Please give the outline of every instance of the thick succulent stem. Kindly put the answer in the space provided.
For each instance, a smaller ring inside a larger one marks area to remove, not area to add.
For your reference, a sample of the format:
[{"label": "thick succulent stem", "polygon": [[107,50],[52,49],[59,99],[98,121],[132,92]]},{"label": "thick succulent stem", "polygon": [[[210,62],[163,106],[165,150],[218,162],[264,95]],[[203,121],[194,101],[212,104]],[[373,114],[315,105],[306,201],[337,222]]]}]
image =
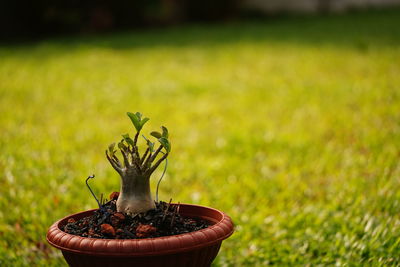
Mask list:
[{"label": "thick succulent stem", "polygon": [[121,176],[121,185],[120,194],[117,201],[117,212],[123,212],[129,214],[135,214],[147,211],[155,208],[155,204],[153,200],[151,195],[150,184],[150,176],[140,175],[126,171]]}]

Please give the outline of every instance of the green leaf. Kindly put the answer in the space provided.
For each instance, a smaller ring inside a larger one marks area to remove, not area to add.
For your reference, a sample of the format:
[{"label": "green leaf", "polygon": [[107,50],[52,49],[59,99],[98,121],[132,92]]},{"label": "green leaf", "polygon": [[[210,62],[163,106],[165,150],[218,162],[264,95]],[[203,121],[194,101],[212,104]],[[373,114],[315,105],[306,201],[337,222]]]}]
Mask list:
[{"label": "green leaf", "polygon": [[169,153],[171,149],[170,143],[169,143],[168,139],[164,138],[166,137],[162,137],[158,139],[158,140],[166,150]]},{"label": "green leaf", "polygon": [[127,114],[131,120],[133,124],[137,131],[137,132],[141,132],[140,131],[142,127],[142,126],[140,122],[140,117],[137,116],[139,115],[129,112],[127,112]]},{"label": "green leaf", "polygon": [[136,114],[129,112],[127,112],[127,114],[131,120],[137,131],[138,132],[140,132],[142,128],[147,121],[149,121],[149,118],[146,118],[142,119],[142,114],[139,112],[134,113]]},{"label": "green leaf", "polygon": [[162,137],[166,138],[167,140],[169,136],[168,129],[166,127],[162,126],[161,126],[163,133],[162,132]]},{"label": "green leaf", "polygon": [[154,143],[149,140],[147,140],[147,144],[151,152],[154,152]]},{"label": "green leaf", "polygon": [[127,143],[133,147],[134,147],[134,142],[129,136],[129,134],[125,134],[123,135],[122,135],[124,139]]},{"label": "green leaf", "polygon": [[145,118],[142,120],[141,120],[140,124],[141,122],[141,127],[143,127],[146,122],[149,121],[149,118],[145,117],[147,118]]},{"label": "green leaf", "polygon": [[149,148],[151,152],[154,152],[154,143],[152,142],[143,135],[142,136],[146,141]]},{"label": "green leaf", "polygon": [[108,150],[111,156],[113,156],[115,152],[115,143],[113,143],[108,146]]},{"label": "green leaf", "polygon": [[161,133],[160,133],[156,131],[153,131],[149,134],[158,139],[162,137]]},{"label": "green leaf", "polygon": [[136,112],[135,114],[138,118],[140,122],[141,120],[142,114],[140,112]]}]

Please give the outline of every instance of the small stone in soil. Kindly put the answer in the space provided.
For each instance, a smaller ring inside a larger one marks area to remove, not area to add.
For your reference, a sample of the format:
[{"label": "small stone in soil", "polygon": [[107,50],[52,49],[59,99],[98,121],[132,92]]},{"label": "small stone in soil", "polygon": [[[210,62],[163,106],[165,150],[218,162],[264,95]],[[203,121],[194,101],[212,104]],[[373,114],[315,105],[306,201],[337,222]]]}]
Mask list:
[{"label": "small stone in soil", "polygon": [[139,224],[136,229],[136,236],[140,238],[145,238],[150,236],[156,232],[157,230],[158,229],[150,225],[144,224]]},{"label": "small stone in soil", "polygon": [[111,193],[109,197],[110,197],[110,200],[117,200],[119,196],[119,192],[115,192]]},{"label": "small stone in soil", "polygon": [[111,222],[113,226],[117,226],[125,220],[125,218],[124,214],[120,212],[118,212],[114,213],[111,217]]},{"label": "small stone in soil", "polygon": [[115,230],[111,225],[107,224],[102,224],[101,227],[101,233],[104,235],[115,236]]}]

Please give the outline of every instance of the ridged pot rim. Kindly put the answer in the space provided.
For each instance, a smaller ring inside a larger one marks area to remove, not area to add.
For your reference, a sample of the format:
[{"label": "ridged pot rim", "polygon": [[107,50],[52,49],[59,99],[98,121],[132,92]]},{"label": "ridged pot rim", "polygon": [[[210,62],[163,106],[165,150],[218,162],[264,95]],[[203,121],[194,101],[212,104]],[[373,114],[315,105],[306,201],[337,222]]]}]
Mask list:
[{"label": "ridged pot rim", "polygon": [[101,239],[85,237],[69,234],[60,229],[71,218],[82,218],[88,216],[98,209],[94,209],[69,215],[55,222],[49,229],[47,233],[46,238],[49,244],[61,250],[79,254],[106,256],[122,256],[126,257],[162,255],[188,251],[213,245],[229,237],[233,233],[234,229],[233,223],[229,216],[222,212],[216,209],[199,205],[187,204],[180,204],[180,214],[190,217],[198,217],[213,222],[214,224],[204,229],[188,233],[163,237],[140,239]]}]

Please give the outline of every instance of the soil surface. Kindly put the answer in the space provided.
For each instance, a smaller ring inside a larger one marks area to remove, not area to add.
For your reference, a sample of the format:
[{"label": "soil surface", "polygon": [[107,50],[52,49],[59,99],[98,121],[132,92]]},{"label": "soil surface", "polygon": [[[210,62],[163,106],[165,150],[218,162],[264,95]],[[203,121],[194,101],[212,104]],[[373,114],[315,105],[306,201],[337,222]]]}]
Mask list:
[{"label": "soil surface", "polygon": [[179,215],[179,206],[163,202],[156,203],[156,208],[145,213],[137,214],[132,216],[122,213],[116,211],[116,197],[114,192],[114,199],[102,205],[92,216],[86,217],[76,221],[72,217],[62,229],[65,233],[86,237],[105,239],[134,239],[160,237],[181,234],[200,230],[210,226],[210,222],[196,218],[186,218]]}]

